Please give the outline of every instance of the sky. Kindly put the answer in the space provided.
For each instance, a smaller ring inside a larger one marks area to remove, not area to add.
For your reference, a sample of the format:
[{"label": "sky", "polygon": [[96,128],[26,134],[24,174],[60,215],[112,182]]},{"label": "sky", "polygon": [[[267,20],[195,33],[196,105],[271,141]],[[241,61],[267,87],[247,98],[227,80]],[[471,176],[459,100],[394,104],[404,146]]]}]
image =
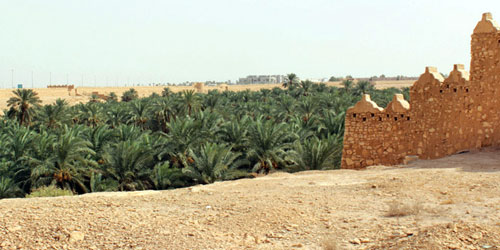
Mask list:
[{"label": "sky", "polygon": [[483,12],[491,12],[500,22],[500,1],[496,0],[376,0],[134,0],[0,0],[0,88],[10,87],[13,75],[15,85],[22,83],[26,86],[43,87],[49,84],[74,84],[78,86],[111,86],[154,83],[176,83],[188,81],[224,81],[255,74],[284,74],[293,72],[303,79],[351,75],[355,77],[365,77],[384,74],[388,76],[402,75],[417,76],[424,72],[425,66],[437,66],[439,71],[447,74],[457,62],[470,67],[470,37]]}]

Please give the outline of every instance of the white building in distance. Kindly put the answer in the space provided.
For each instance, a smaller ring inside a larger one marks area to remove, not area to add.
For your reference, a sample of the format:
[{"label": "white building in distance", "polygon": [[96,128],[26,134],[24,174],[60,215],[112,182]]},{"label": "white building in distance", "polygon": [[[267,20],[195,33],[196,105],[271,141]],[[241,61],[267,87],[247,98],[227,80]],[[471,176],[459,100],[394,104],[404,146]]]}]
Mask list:
[{"label": "white building in distance", "polygon": [[277,83],[282,83],[284,80],[285,76],[281,75],[250,75],[244,78],[239,78],[238,84],[258,84]]}]

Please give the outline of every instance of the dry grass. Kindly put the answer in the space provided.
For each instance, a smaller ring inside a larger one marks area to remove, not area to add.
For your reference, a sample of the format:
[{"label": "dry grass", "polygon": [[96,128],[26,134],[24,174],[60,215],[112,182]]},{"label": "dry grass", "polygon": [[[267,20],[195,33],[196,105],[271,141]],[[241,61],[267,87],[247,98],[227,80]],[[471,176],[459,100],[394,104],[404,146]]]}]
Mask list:
[{"label": "dry grass", "polygon": [[403,202],[395,200],[389,203],[388,204],[389,208],[385,215],[387,217],[401,217],[420,214],[423,208],[421,204],[417,202]]}]

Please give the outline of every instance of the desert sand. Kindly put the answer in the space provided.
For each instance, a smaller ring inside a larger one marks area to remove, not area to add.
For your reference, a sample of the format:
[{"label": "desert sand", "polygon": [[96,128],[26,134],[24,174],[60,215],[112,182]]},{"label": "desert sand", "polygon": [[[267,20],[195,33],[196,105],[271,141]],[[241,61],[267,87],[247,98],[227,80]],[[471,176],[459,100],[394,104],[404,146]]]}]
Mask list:
[{"label": "desert sand", "polygon": [[0,249],[498,249],[500,242],[500,150],[488,148],[477,152],[466,153],[429,161],[417,160],[406,165],[393,167],[377,166],[360,171],[352,170],[311,171],[292,174],[280,172],[257,178],[223,182],[174,190],[119,193],[97,193],[67,197],[0,200]]}]

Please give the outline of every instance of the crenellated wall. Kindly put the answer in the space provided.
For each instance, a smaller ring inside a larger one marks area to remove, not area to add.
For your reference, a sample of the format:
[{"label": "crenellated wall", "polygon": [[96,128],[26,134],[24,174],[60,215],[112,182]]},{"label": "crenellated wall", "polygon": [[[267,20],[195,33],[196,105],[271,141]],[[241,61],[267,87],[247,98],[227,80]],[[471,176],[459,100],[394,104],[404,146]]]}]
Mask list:
[{"label": "crenellated wall", "polygon": [[403,95],[397,94],[384,110],[371,100],[369,95],[364,95],[360,101],[346,112],[343,156],[341,168],[357,169],[376,164],[391,165],[402,163],[407,156],[415,155],[422,159],[438,158],[466,150],[500,144],[500,57],[500,27],[492,18],[491,13],[484,13],[482,19],[477,25],[472,36],[471,49],[471,74],[464,70],[464,65],[456,65],[445,80],[435,67],[428,67],[410,89],[410,103],[404,100]]}]

